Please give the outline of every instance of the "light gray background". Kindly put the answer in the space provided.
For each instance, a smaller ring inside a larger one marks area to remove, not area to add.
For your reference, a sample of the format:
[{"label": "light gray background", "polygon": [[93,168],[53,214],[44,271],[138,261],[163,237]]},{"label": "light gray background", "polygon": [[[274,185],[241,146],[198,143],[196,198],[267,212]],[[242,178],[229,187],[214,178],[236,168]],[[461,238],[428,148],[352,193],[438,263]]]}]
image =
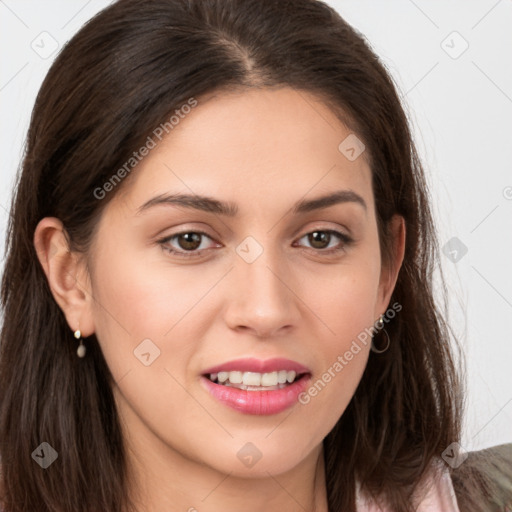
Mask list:
[{"label": "light gray background", "polygon": [[[512,0],[451,1],[403,0],[384,1],[374,0],[330,0],[330,4],[365,36],[391,72],[401,90],[428,176],[442,246],[455,236],[460,242],[450,242],[441,262],[449,282],[450,320],[465,349],[468,371],[467,415],[465,421],[463,449],[472,450],[512,441],[512,378],[510,368],[512,357],[512,147]],[[110,3],[104,0],[0,0],[0,46],[1,50],[0,95],[1,128],[0,151],[2,162],[0,169],[0,237],[3,242],[11,192],[35,96],[56,53],[50,55],[53,45],[60,47],[94,14]],[[468,248],[464,255],[461,243]]]}]

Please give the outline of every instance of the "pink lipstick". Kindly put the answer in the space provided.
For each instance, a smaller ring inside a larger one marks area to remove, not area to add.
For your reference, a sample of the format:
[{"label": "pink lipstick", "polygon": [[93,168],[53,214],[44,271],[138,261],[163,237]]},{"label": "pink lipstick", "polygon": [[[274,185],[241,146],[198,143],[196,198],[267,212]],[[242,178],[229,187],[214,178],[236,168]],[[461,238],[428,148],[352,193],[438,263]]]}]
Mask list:
[{"label": "pink lipstick", "polygon": [[306,367],[288,359],[279,358],[264,360],[250,358],[235,360],[209,368],[201,375],[201,383],[210,394],[218,401],[229,407],[245,414],[262,415],[276,414],[285,410],[294,405],[298,400],[299,394],[305,390],[311,378],[311,371]]}]

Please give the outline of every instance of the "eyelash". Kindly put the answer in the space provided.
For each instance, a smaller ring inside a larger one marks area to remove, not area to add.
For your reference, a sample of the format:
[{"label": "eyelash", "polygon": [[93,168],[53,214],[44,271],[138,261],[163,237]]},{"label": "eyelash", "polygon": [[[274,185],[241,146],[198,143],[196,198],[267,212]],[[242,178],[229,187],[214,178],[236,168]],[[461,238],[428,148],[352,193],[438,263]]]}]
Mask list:
[{"label": "eyelash", "polygon": [[[157,241],[161,246],[163,250],[175,256],[186,258],[194,258],[201,257],[203,252],[209,250],[208,249],[189,251],[178,251],[169,247],[167,244],[172,240],[184,234],[196,234],[204,236],[213,240],[206,232],[189,230],[180,232],[164,238]],[[341,252],[354,241],[352,238],[345,234],[331,229],[316,229],[306,233],[299,238],[299,240],[314,232],[326,233],[337,236],[342,242],[342,246],[328,249],[311,249],[323,255],[333,255]]]}]

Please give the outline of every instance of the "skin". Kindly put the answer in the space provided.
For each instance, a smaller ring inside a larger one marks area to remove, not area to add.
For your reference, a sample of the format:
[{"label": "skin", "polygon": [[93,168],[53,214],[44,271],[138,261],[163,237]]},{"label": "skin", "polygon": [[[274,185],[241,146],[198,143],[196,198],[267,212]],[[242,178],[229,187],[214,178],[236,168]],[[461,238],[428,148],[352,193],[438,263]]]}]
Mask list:
[{"label": "skin", "polygon": [[[84,339],[95,332],[116,383],[113,388],[129,451],[131,486],[141,510],[218,511],[327,511],[322,441],[343,413],[360,380],[370,353],[368,344],[306,405],[296,404],[289,410],[270,416],[245,415],[215,401],[199,383],[200,374],[209,367],[241,357],[286,357],[309,367],[314,383],[387,308],[403,258],[405,231],[402,217],[392,218],[394,257],[390,267],[382,267],[370,170],[364,154],[350,162],[337,147],[351,133],[318,98],[284,87],[218,94],[203,100],[141,161],[103,213],[87,258],[68,251],[62,224],[55,218],[42,219],[35,233],[34,242],[54,296],[73,332],[79,325]],[[159,194],[178,192],[204,195],[238,204],[239,213],[234,218],[162,204],[137,214],[138,207]],[[312,199],[337,190],[351,190],[363,197],[367,208],[349,201],[303,214],[290,213],[296,201]],[[200,230],[209,235],[199,239],[202,256],[188,259],[170,254],[163,245],[185,253],[190,245],[181,237],[160,244],[163,237]],[[146,367],[134,355],[135,348],[147,337],[160,349],[160,356]],[[264,250],[254,262],[248,263],[235,250],[250,235]],[[236,454],[249,441],[261,451],[261,459],[252,467],[245,466]],[[335,236],[317,242],[306,234],[329,228],[351,236],[354,242],[346,244]],[[326,248],[342,248],[337,254],[325,255]]]}]

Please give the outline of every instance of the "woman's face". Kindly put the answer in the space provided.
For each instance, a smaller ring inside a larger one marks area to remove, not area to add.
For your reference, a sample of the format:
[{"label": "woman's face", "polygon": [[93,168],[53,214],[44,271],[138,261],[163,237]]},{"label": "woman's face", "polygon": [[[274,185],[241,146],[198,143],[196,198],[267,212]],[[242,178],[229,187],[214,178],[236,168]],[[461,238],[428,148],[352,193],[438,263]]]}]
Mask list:
[{"label": "woman's face", "polygon": [[[360,350],[348,360],[345,356],[360,333],[371,326],[386,310],[396,275],[387,281],[382,270],[370,169],[348,129],[315,96],[284,88],[224,94],[199,102],[133,170],[128,182],[104,210],[91,251],[91,298],[89,312],[98,339],[116,383],[114,393],[130,444],[140,457],[173,458],[201,463],[224,473],[251,476],[281,473],[294,467],[314,453],[345,410],[358,385],[369,356],[369,343],[358,343]],[[315,201],[337,193],[338,201]],[[257,388],[240,390],[240,380]],[[168,198],[189,197],[180,204]],[[283,385],[282,380],[298,378],[295,383]],[[320,380],[316,393],[309,389]]]}]

